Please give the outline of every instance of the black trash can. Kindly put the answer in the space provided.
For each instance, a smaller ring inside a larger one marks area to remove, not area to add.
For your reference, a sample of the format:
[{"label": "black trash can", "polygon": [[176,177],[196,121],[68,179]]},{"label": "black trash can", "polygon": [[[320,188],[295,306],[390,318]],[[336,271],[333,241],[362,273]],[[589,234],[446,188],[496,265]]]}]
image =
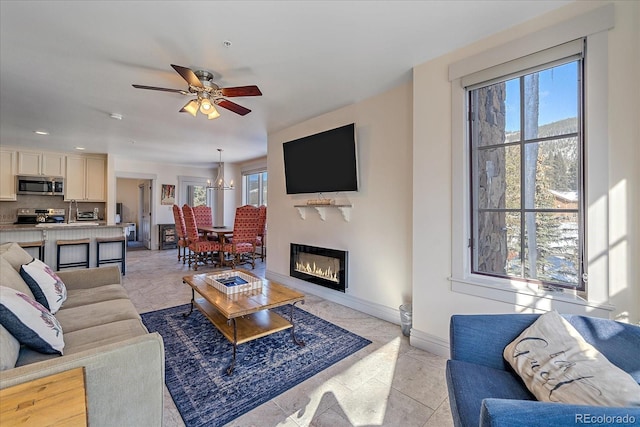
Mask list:
[{"label": "black trash can", "polygon": [[400,312],[401,328],[403,335],[409,337],[410,335],[410,331],[412,327],[412,304],[404,304],[399,307]]}]

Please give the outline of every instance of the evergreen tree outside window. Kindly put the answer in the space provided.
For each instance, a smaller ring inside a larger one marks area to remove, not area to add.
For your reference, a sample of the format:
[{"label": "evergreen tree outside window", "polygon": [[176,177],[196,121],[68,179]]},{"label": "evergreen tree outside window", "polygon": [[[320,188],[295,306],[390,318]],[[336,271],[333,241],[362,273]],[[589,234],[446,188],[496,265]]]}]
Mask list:
[{"label": "evergreen tree outside window", "polygon": [[569,288],[584,292],[583,269],[584,226],[583,193],[582,59],[573,58],[543,67],[468,87],[471,188],[471,273],[535,282],[545,288]]}]

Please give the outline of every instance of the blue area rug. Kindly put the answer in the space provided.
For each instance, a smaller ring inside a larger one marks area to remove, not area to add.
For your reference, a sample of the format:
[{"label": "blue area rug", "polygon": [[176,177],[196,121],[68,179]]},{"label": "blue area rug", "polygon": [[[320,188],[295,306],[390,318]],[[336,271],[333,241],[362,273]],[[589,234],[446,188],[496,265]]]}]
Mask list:
[{"label": "blue area rug", "polygon": [[[225,373],[232,357],[232,345],[224,337],[196,308],[189,317],[182,317],[189,309],[189,304],[142,314],[143,322],[151,332],[159,332],[164,339],[166,366],[166,384],[187,427],[204,426],[221,426],[280,394],[371,343],[370,341],[295,307],[294,318],[296,337],[307,344],[302,348],[293,342],[290,329],[279,332],[238,346],[235,369],[230,377]],[[291,305],[272,310],[289,320]]]}]

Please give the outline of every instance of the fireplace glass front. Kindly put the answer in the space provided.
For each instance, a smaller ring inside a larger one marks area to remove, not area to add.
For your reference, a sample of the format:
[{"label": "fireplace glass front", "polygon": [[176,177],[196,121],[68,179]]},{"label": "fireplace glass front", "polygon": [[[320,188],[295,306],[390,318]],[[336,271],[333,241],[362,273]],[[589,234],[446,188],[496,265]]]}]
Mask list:
[{"label": "fireplace glass front", "polygon": [[290,268],[290,275],[297,278],[342,292],[346,292],[347,282],[347,270],[348,252],[339,250],[311,246],[291,243]]}]

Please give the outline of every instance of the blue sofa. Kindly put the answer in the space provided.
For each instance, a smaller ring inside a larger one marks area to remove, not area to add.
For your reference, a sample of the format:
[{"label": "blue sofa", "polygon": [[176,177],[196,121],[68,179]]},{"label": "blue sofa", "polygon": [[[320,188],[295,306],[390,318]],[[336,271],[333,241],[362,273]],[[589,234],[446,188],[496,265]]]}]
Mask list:
[{"label": "blue sofa", "polygon": [[[450,402],[455,427],[485,426],[573,426],[585,424],[592,426],[619,425],[640,425],[640,408],[621,408],[586,406],[541,402],[537,401],[503,357],[503,349],[540,316],[536,314],[500,314],[496,315],[453,315],[450,324],[450,358],[447,362],[446,377]],[[628,373],[640,384],[640,327],[605,319],[572,315],[563,315],[581,334],[584,339],[600,351],[609,361]]]}]

